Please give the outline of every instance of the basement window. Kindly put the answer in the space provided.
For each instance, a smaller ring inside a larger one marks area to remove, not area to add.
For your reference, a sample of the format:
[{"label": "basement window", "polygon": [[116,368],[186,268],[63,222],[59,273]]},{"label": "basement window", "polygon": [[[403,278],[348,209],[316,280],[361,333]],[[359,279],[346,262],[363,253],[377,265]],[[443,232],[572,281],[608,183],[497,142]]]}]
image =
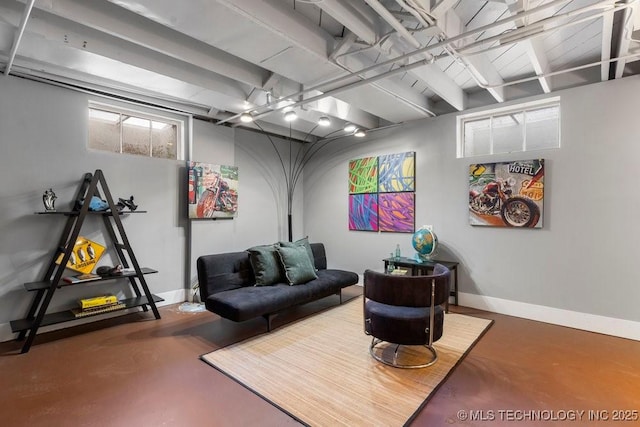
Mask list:
[{"label": "basement window", "polygon": [[158,158],[177,160],[182,147],[183,121],[158,115],[122,109],[100,104],[91,104],[89,108],[88,133],[88,148],[122,154],[130,154]]},{"label": "basement window", "polygon": [[508,108],[488,111],[458,116],[457,122],[458,134],[457,158],[531,151],[560,148],[560,98],[555,98],[539,102],[522,104]]}]

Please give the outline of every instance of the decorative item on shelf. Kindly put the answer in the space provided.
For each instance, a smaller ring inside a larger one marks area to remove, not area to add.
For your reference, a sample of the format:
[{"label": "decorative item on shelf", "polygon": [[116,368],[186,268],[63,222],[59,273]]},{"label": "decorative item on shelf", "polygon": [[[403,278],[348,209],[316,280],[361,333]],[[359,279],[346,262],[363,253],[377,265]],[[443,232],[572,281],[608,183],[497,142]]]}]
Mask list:
[{"label": "decorative item on shelf", "polygon": [[[78,236],[66,267],[84,274],[90,274],[105,250],[105,247],[98,243],[81,236]],[[60,264],[64,254],[60,254],[56,260],[56,264]]]},{"label": "decorative item on shelf", "polygon": [[66,282],[71,284],[80,283],[101,279],[101,275],[90,273],[86,273],[88,274],[83,274],[72,276],[63,277],[63,279],[62,280]]},{"label": "decorative item on shelf", "polygon": [[402,268],[396,268],[389,274],[396,275],[407,275],[409,271],[408,269]]},{"label": "decorative item on shelf", "polygon": [[89,298],[79,300],[80,308],[84,310],[89,309],[101,308],[118,303],[118,298],[114,295],[104,295],[100,296]]},{"label": "decorative item on shelf", "polygon": [[134,202],[134,197],[133,195],[128,199],[119,198],[119,200],[116,206],[119,211],[122,211],[125,207],[129,209],[130,211],[134,211],[136,210],[138,206]]},{"label": "decorative item on shelf", "polygon": [[393,274],[394,269],[395,271],[395,266],[392,261],[394,258],[394,252],[390,253],[390,259],[387,265],[387,274]]},{"label": "decorative item on shelf", "polygon": [[96,273],[101,277],[117,276],[121,276],[123,273],[123,269],[122,265],[116,265],[115,267],[105,266],[101,266],[97,268]]},{"label": "decorative item on shelf", "polygon": [[400,245],[398,244],[396,245],[395,254],[395,258],[396,260],[400,260],[401,256],[401,252]]},{"label": "decorative item on shelf", "polygon": [[109,207],[108,203],[104,200],[97,196],[92,196],[91,200],[90,198],[89,209],[91,211],[105,211],[109,209]]},{"label": "decorative item on shelf", "polygon": [[79,300],[80,307],[71,310],[75,317],[84,317],[92,315],[99,314],[122,309],[127,306],[123,303],[119,302],[116,296],[112,295],[105,295],[96,297]]},{"label": "decorative item on shelf", "polygon": [[429,260],[434,257],[438,246],[438,240],[436,234],[434,233],[431,225],[424,225],[413,234],[412,239],[412,244],[417,253],[420,260]]},{"label": "decorative item on shelf", "polygon": [[50,188],[50,189],[46,190],[43,195],[43,202],[45,209],[45,211],[50,212],[55,212],[55,201],[57,197],[54,191]]}]

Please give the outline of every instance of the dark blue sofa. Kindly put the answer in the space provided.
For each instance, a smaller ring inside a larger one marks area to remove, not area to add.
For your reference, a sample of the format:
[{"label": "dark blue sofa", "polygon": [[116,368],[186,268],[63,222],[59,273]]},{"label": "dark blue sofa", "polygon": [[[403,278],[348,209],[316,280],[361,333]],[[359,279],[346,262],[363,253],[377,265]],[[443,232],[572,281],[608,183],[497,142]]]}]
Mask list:
[{"label": "dark blue sofa", "polygon": [[353,272],[326,268],[327,264],[325,249],[323,243],[311,243],[311,247],[313,254],[318,278],[301,285],[291,285],[283,283],[267,286],[256,286],[248,251],[216,254],[200,256],[197,261],[197,267],[200,297],[208,310],[232,321],[240,322],[260,316],[264,317],[270,332],[273,317],[280,311],[335,294],[339,295],[342,304],[341,289],[358,283],[358,275]]}]

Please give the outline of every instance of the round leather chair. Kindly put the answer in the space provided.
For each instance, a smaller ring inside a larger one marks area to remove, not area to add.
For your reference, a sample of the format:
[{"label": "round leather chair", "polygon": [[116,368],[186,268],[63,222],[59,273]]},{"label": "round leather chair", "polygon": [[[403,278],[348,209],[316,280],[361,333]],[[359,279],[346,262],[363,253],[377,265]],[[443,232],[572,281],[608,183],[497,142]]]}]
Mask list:
[{"label": "round leather chair", "polygon": [[[424,368],[437,362],[437,353],[432,344],[442,336],[444,321],[444,305],[449,297],[450,270],[441,264],[436,264],[431,275],[415,276],[404,276],[381,273],[366,269],[364,276],[364,322],[365,334],[373,336],[369,350],[372,357],[385,364],[400,368]],[[400,360],[401,346],[419,346],[426,349],[426,353],[417,349],[406,349],[407,361]],[[393,356],[389,358],[390,348],[394,345]]]}]

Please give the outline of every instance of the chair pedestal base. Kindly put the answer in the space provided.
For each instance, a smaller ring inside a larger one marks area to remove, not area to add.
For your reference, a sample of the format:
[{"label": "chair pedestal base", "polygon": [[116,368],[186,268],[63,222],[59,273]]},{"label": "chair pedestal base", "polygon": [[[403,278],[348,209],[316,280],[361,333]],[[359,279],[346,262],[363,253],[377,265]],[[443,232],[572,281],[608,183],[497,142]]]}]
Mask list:
[{"label": "chair pedestal base", "polygon": [[427,345],[414,345],[410,346],[391,343],[373,337],[369,350],[372,357],[376,360],[386,365],[398,368],[409,369],[423,368],[428,367],[436,363],[438,356],[434,347]]}]

